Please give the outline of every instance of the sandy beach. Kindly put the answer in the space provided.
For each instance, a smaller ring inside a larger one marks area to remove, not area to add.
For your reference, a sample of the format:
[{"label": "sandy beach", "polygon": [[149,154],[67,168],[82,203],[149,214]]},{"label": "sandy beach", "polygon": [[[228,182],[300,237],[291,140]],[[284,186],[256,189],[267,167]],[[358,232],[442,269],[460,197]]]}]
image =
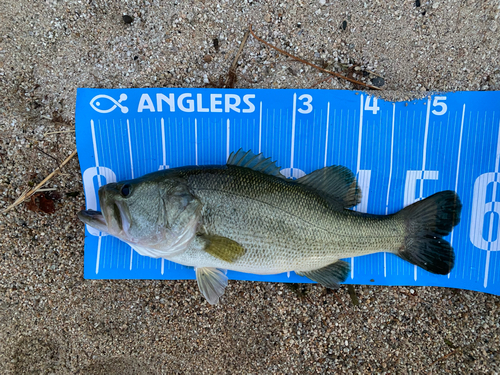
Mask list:
[{"label": "sandy beach", "polygon": [[[75,214],[86,205],[77,155],[43,186],[52,190],[0,216],[0,373],[5,374],[294,374],[325,373],[350,374],[411,374],[434,373],[492,374],[500,372],[500,297],[466,290],[426,287],[353,286],[359,304],[355,304],[345,285],[335,292],[316,285],[230,281],[220,305],[210,306],[200,294],[195,281],[171,281],[83,280],[84,227]],[[249,25],[265,41],[314,64],[383,89],[371,92],[391,101],[425,96],[429,92],[500,90],[500,2],[492,0],[382,1],[318,0],[270,3],[260,0],[231,1],[49,0],[44,1],[0,0],[0,211],[12,204],[22,193],[38,184],[75,150],[75,104],[77,88],[194,87],[361,89],[358,85],[332,77],[281,54],[250,36],[237,60],[235,78],[227,75]]]}]

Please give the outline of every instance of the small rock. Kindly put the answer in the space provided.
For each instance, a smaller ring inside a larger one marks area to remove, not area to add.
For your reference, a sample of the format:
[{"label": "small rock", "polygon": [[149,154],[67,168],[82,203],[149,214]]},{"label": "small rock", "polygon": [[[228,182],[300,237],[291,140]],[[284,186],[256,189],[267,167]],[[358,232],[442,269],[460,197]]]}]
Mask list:
[{"label": "small rock", "polygon": [[270,23],[272,19],[270,14],[269,13],[265,15],[264,18],[265,22],[266,22]]},{"label": "small rock", "polygon": [[135,19],[131,16],[127,15],[123,15],[122,18],[124,23],[127,24],[131,24],[134,20]]},{"label": "small rock", "polygon": [[322,6],[326,4],[326,0],[319,0],[320,5],[322,5]]},{"label": "small rock", "polygon": [[208,63],[210,63],[213,59],[214,58],[210,55],[205,55],[203,58],[204,61]]},{"label": "small rock", "polygon": [[384,78],[380,77],[373,77],[375,78],[371,79],[372,83],[373,86],[380,87],[384,85],[385,83],[385,82]]},{"label": "small rock", "polygon": [[432,8],[434,9],[438,9],[438,8],[440,4],[437,2],[435,3],[433,3]]}]

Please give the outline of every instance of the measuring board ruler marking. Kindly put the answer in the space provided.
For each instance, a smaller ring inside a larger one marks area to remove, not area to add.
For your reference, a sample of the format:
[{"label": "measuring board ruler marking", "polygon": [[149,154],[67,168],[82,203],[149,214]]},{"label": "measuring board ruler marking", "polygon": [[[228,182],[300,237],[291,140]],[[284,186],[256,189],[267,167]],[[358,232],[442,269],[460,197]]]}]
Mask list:
[{"label": "measuring board ruler marking", "polygon": [[[500,156],[500,92],[469,92],[441,94],[410,102],[390,103],[361,92],[318,90],[260,90],[166,89],[78,89],[76,114],[77,142],[88,209],[99,209],[97,189],[106,183],[138,177],[150,172],[188,165],[224,164],[230,153],[240,148],[260,152],[278,162],[285,177],[295,179],[327,165],[344,165],[355,173],[362,192],[362,200],[353,210],[378,214],[391,214],[436,192],[449,189],[457,191],[463,203],[462,220],[447,238],[456,250],[456,268],[447,276],[433,275],[390,254],[383,253],[349,259],[351,272],[348,282],[366,284],[391,285],[438,285],[486,291],[499,294],[500,206],[499,172]],[[87,226],[85,249],[85,278],[195,278],[192,269],[164,260],[140,256],[123,242]],[[305,282],[309,281],[292,273],[267,276],[251,275],[228,271],[228,276],[236,279]]]}]

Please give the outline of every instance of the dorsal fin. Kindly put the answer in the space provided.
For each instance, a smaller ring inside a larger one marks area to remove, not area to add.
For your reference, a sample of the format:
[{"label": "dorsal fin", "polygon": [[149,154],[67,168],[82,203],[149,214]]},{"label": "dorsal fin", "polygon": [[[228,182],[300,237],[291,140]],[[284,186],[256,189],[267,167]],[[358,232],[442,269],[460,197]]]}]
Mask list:
[{"label": "dorsal fin", "polygon": [[315,171],[298,179],[297,182],[313,189],[324,198],[334,204],[340,204],[345,208],[349,208],[358,204],[361,199],[361,190],[357,184],[356,179],[352,171],[345,167],[341,166],[330,166]]},{"label": "dorsal fin", "polygon": [[234,152],[231,153],[227,161],[227,165],[231,165],[248,168],[266,174],[274,176],[283,178],[284,177],[280,172],[280,167],[276,166],[276,162],[271,161],[271,158],[264,158],[262,153],[256,155],[251,151],[244,152],[241,148],[236,153]]}]

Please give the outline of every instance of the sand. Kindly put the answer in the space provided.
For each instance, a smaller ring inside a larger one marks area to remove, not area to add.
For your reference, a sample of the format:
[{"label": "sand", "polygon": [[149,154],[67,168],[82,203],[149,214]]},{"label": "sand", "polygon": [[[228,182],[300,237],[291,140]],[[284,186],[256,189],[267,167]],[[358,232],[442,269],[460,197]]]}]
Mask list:
[{"label": "sand", "polygon": [[[441,288],[355,286],[360,305],[354,305],[345,286],[335,292],[316,285],[290,287],[284,284],[231,281],[220,306],[209,306],[201,296],[194,281],[91,281],[83,279],[84,228],[75,215],[85,204],[78,161],[76,157],[46,185],[61,194],[53,214],[32,211],[24,203],[0,218],[0,373],[4,374],[180,374],[243,373],[247,374],[362,373],[499,373],[500,369],[500,297],[481,293]],[[249,24],[260,37],[310,62],[346,74],[366,71],[365,83],[381,85],[383,98],[401,100],[425,95],[428,91],[500,90],[500,6],[498,1],[303,1],[268,3],[263,1],[60,1],[0,0],[0,210],[12,203],[21,193],[47,176],[75,149],[74,118],[76,87],[201,87],[223,83]],[[293,88],[358,89],[353,84],[336,79],[325,80],[326,75],[281,55],[250,37],[238,59],[236,88]]]}]

